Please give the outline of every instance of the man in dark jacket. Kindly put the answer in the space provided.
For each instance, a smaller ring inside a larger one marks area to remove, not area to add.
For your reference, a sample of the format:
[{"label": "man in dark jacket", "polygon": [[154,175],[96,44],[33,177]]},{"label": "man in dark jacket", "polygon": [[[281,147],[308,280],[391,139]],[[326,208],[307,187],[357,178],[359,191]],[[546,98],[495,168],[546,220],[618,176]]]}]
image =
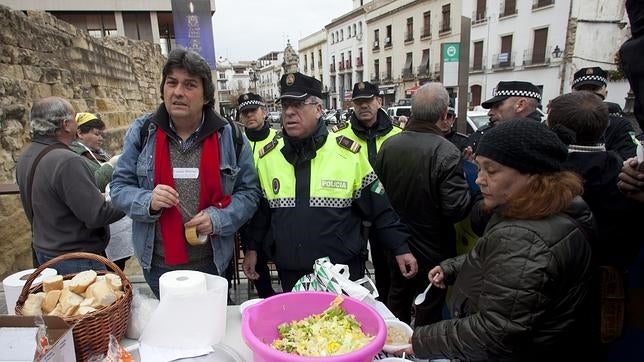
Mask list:
[{"label": "man in dark jacket", "polygon": [[[444,138],[436,124],[445,120],[448,116],[449,95],[440,83],[430,83],[419,88],[412,98],[412,117],[403,133],[393,137],[384,144],[379,152],[375,168],[382,181],[388,196],[394,208],[400,216],[402,223],[408,226],[413,236],[410,243],[410,248],[419,262],[419,272],[417,276],[408,280],[393,273],[388,305],[391,311],[400,319],[408,323],[411,319],[411,308],[414,297],[426,287],[428,282],[426,276],[429,270],[445,259],[455,256],[455,233],[453,224],[465,218],[469,211],[470,195],[467,183],[464,177],[460,153],[456,147]],[[416,308],[415,325],[420,326],[441,320],[441,312],[446,294],[444,290],[437,290],[425,304]]]},{"label": "man in dark jacket", "polygon": [[[634,142],[635,131],[629,121],[622,117],[620,105],[610,102],[604,102],[610,108],[607,128],[606,128],[601,140],[605,145],[606,149],[610,151],[615,151],[624,160],[634,156],[637,144]],[[604,100],[607,94],[607,73],[599,67],[590,67],[586,68],[582,68],[575,73],[572,85],[572,92],[585,90],[593,93],[603,100]]]},{"label": "man in dark jacket", "polygon": [[[16,177],[24,210],[32,226],[33,244],[38,265],[65,253],[81,251],[104,255],[110,235],[108,225],[124,217],[124,213],[112,207],[105,199],[97,187],[94,176],[85,163],[84,158],[72,151],[69,146],[76,137],[77,129],[74,109],[67,100],[57,97],[48,97],[36,102],[31,109],[30,118],[33,135],[33,141],[20,157],[16,167]],[[91,260],[70,260],[57,263],[53,267],[61,274],[70,274],[89,269],[103,270],[105,265]]]},{"label": "man in dark jacket", "polygon": [[[392,120],[382,108],[382,100],[378,86],[372,84],[368,82],[359,82],[354,85],[352,99],[355,111],[351,115],[348,122],[332,127],[333,132],[350,138],[357,141],[360,146],[360,152],[366,155],[371,167],[374,166],[377,153],[384,141],[401,132],[401,129],[393,125]],[[384,302],[387,301],[390,287],[389,266],[383,242],[377,239],[377,233],[373,233],[369,238],[371,257],[374,269],[376,287],[379,295],[378,299]],[[364,226],[365,235],[368,233],[368,226]]]},{"label": "man in dark jacket", "polygon": [[444,120],[436,124],[440,129],[446,139],[451,142],[462,152],[467,146],[469,141],[467,136],[463,134],[456,131],[453,127],[455,120],[456,115],[454,107],[450,105],[448,109],[448,117]]}]

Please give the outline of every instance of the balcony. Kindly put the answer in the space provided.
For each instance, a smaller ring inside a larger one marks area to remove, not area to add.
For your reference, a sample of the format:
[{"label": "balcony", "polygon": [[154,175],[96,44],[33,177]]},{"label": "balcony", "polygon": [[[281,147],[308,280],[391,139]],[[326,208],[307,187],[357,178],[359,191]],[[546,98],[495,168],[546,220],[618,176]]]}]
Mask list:
[{"label": "balcony", "polygon": [[470,63],[470,67],[469,72],[472,73],[477,73],[484,72],[485,70],[486,57],[482,57],[481,59],[472,59]]},{"label": "balcony", "polygon": [[344,61],[340,61],[339,63],[338,61],[338,69],[339,71],[343,71],[345,70],[345,66]]},{"label": "balcony", "polygon": [[488,19],[487,18],[486,11],[476,11],[472,13],[472,25],[478,25],[487,23]]},{"label": "balcony", "polygon": [[527,67],[540,66],[544,66],[550,64],[550,59],[551,55],[550,50],[550,46],[542,50],[536,51],[528,50],[524,51],[523,61],[523,65]]},{"label": "balcony", "polygon": [[359,68],[363,67],[363,61],[361,57],[357,57],[356,60],[356,67]]},{"label": "balcony", "polygon": [[382,82],[392,82],[393,79],[392,78],[391,72],[384,72],[381,74],[381,78]]},{"label": "balcony", "polygon": [[406,31],[404,40],[405,44],[408,44],[414,41],[413,32],[413,31],[411,32],[407,32]]},{"label": "balcony", "polygon": [[373,44],[373,46],[372,50],[375,51],[380,49],[379,45],[379,41],[377,40],[375,40]]},{"label": "balcony", "polygon": [[392,47],[392,42],[391,37],[386,37],[384,41],[384,46],[385,48],[389,48]]},{"label": "balcony", "polygon": [[441,79],[441,63],[436,63],[434,64],[433,79],[436,81],[440,81]]},{"label": "balcony", "polygon": [[319,61],[317,64],[319,69],[322,69],[323,67],[322,61]]},{"label": "balcony", "polygon": [[407,81],[408,80],[413,80],[415,76],[412,69],[410,68],[403,68],[401,71],[401,75],[403,80]]},{"label": "balcony", "polygon": [[555,1],[553,0],[533,0],[532,9],[533,11],[553,5],[554,5]]},{"label": "balcony", "polygon": [[506,70],[514,68],[514,63],[515,53],[501,53],[493,55],[492,70]]},{"label": "balcony", "polygon": [[370,78],[372,83],[379,83],[380,81],[380,77],[378,72],[374,73],[372,73]]},{"label": "balcony", "polygon": [[329,65],[330,71],[330,73],[334,73],[336,72],[335,63],[334,65],[333,63]]},{"label": "balcony", "polygon": [[422,79],[426,79],[431,78],[431,75],[429,63],[425,65],[418,66],[417,69],[418,78]]},{"label": "balcony", "polygon": [[421,40],[428,39],[430,39],[432,35],[430,26],[427,26],[427,28],[424,28],[421,33]]},{"label": "balcony", "polygon": [[506,17],[512,16],[517,14],[516,1],[514,3],[514,7],[509,8],[505,6],[505,2],[501,2],[500,7],[499,13],[499,17],[500,19]]},{"label": "balcony", "polygon": [[348,59],[347,61],[346,59],[346,64],[345,66],[347,70],[352,68],[352,63],[350,59]]},{"label": "balcony", "polygon": [[449,19],[440,22],[439,25],[439,36],[442,36],[447,34],[451,32],[451,20]]}]

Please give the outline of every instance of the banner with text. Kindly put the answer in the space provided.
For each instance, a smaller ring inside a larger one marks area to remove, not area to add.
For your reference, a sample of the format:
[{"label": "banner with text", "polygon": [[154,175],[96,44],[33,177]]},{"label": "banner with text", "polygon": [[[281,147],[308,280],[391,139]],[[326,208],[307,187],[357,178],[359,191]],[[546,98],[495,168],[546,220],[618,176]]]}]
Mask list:
[{"label": "banner with text", "polygon": [[460,44],[458,43],[442,43],[443,71],[443,82],[442,82],[445,87],[451,87],[458,86],[458,70],[459,66]]},{"label": "banner with text", "polygon": [[175,39],[177,45],[199,53],[208,63],[212,70],[216,68],[212,25],[212,21],[210,5],[210,0],[172,0],[171,3],[173,16]]}]

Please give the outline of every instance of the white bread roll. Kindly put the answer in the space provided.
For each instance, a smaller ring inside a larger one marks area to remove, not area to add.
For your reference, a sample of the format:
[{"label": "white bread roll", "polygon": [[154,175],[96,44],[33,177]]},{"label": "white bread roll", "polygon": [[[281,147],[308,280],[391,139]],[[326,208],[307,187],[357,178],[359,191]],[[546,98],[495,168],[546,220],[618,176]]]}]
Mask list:
[{"label": "white bread roll", "polygon": [[56,307],[58,303],[60,296],[62,292],[61,290],[51,290],[46,293],[44,299],[42,306],[42,312],[47,314],[53,311]]},{"label": "white bread roll", "polygon": [[57,316],[63,316],[64,314],[62,310],[62,306],[59,302],[54,309],[50,312],[49,311],[48,315]]},{"label": "white bread roll", "polygon": [[97,311],[98,310],[90,306],[81,306],[77,309],[76,314],[77,315],[85,315],[85,314]]},{"label": "white bread roll", "polygon": [[24,316],[29,316],[42,315],[42,305],[45,297],[45,293],[41,292],[33,294],[29,294],[23,306],[22,312]]},{"label": "white bread roll", "polygon": [[96,281],[97,274],[94,270],[89,270],[78,273],[71,279],[70,290],[77,294],[81,294],[85,292],[88,287],[89,286]]},{"label": "white bread roll", "polygon": [[73,314],[79,306],[82,301],[83,301],[83,297],[73,292],[68,288],[63,289],[59,299],[61,306],[61,310],[64,315],[69,316]]},{"label": "white bread roll", "polygon": [[90,297],[86,297],[80,304],[80,307],[88,306],[92,306],[93,303],[94,305],[94,298]]},{"label": "white bread roll", "polygon": [[42,286],[44,292],[46,293],[53,290],[62,290],[64,285],[63,279],[63,275],[54,275],[43,279]]},{"label": "white bread roll", "polygon": [[115,291],[121,291],[123,290],[123,286],[121,278],[117,275],[115,274],[109,273],[104,276],[111,288]]},{"label": "white bread roll", "polygon": [[115,302],[117,298],[116,295],[106,280],[94,283],[88,293],[87,298],[94,298],[94,302],[91,307],[99,308],[106,307],[110,305]]}]

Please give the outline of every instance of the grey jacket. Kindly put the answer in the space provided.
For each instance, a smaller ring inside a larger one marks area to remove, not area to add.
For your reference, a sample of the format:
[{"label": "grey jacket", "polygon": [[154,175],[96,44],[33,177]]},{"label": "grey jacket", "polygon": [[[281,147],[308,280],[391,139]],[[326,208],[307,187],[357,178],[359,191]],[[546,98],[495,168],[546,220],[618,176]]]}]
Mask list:
[{"label": "grey jacket", "polygon": [[[83,158],[67,148],[50,150],[40,161],[35,172],[32,191],[33,219],[29,220],[32,226],[34,248],[53,255],[59,255],[69,252],[82,251],[103,254],[109,239],[109,224],[122,218],[125,214],[112,207],[105,199],[96,185],[95,177],[86,165]],[[48,138],[34,140],[19,158],[16,169],[16,176],[24,209],[28,210],[27,199],[27,180],[34,160],[41,151],[57,140]]]},{"label": "grey jacket", "polygon": [[584,235],[595,235],[594,222],[588,207],[578,196],[566,212],[569,216],[560,213],[538,220],[504,219],[495,214],[490,221],[483,237],[479,238],[472,252],[441,262],[448,284],[455,280],[449,304],[453,319],[417,328],[412,339],[414,352],[420,358],[435,358],[439,356],[468,361],[490,360],[521,361],[565,360],[585,360],[583,354],[591,350],[589,333],[592,319],[588,307],[591,277],[591,246]]}]

